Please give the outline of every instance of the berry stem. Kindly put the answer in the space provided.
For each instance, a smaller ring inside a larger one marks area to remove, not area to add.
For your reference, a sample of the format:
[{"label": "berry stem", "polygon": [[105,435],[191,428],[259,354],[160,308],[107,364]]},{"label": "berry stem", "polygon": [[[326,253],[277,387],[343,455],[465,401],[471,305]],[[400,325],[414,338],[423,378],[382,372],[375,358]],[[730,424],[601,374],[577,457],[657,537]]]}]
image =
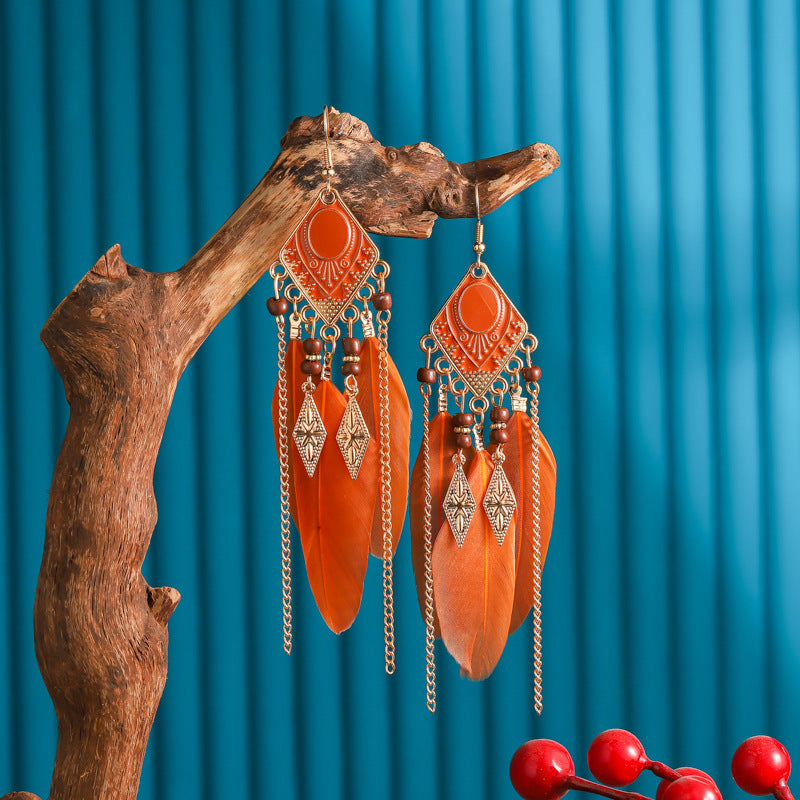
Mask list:
[{"label": "berry stem", "polygon": [[599,784],[573,775],[564,779],[563,785],[567,786],[571,789],[588,792],[616,800],[650,800],[652,799],[637,793],[624,791]]},{"label": "berry stem", "polygon": [[648,759],[645,764],[645,768],[653,772],[657,777],[671,781],[679,779],[682,775],[677,771],[660,762],[652,761]]},{"label": "berry stem", "polygon": [[778,800],[794,800],[793,794],[785,781],[782,781],[776,785],[773,791],[774,797]]}]

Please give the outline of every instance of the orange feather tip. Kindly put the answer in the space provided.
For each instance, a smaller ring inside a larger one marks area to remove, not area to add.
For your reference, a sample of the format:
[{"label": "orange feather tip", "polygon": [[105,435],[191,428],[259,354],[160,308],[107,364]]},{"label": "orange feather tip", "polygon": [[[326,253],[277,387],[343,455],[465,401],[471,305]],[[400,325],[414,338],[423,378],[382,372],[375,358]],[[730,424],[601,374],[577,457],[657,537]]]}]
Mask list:
[{"label": "orange feather tip", "polygon": [[514,597],[515,547],[515,513],[511,518],[503,544],[499,544],[483,505],[483,501],[494,468],[489,452],[483,451],[475,454],[467,471],[467,480],[475,502],[475,509],[461,547],[457,543],[449,521],[445,520],[435,540],[432,560],[435,601],[443,642],[469,679],[479,681],[489,676],[500,659],[507,639]]},{"label": "orange feather tip", "polygon": [[369,541],[379,478],[377,445],[371,439],[367,445],[357,479],[352,478],[335,437],[346,410],[346,399],[330,381],[321,381],[312,396],[326,431],[325,439],[313,474],[309,476],[295,442],[289,447],[296,525],[299,531],[309,584],[320,612],[327,625],[337,634],[349,628],[357,616],[361,603],[369,553]]}]

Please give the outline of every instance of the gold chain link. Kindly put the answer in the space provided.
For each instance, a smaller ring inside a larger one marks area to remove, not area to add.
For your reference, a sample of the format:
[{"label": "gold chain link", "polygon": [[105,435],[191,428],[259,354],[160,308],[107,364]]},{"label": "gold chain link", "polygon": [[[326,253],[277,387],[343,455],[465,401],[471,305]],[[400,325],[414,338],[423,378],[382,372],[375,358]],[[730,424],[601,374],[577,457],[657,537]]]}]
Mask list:
[{"label": "gold chain link", "polygon": [[533,553],[533,639],[534,673],[534,704],[537,715],[541,715],[543,707],[542,678],[542,603],[541,588],[542,566],[541,527],[540,513],[541,509],[540,482],[540,435],[538,409],[539,384],[534,382],[532,392],[531,411],[530,415],[532,423],[531,433],[532,443],[532,456],[531,460],[532,476]]},{"label": "gold chain link", "polygon": [[431,391],[430,384],[420,384],[420,390],[423,400],[423,436],[422,440],[424,485],[425,489],[424,502],[424,537],[425,559],[425,613],[426,635],[426,696],[428,709],[433,714],[436,709],[436,681],[434,607],[432,569],[432,501],[430,467],[429,402]]},{"label": "gold chain link", "polygon": [[380,417],[380,470],[381,492],[380,496],[383,539],[383,589],[384,613],[385,669],[388,675],[395,672],[395,657],[393,593],[392,536],[391,480],[391,450],[389,420],[388,324],[391,315],[389,311],[381,311],[377,313],[378,325],[379,351],[379,395]]},{"label": "gold chain link", "polygon": [[287,655],[291,654],[292,646],[292,598],[291,575],[291,532],[289,498],[289,473],[288,416],[285,322],[283,315],[276,317],[278,333],[278,387],[279,435],[280,509],[282,580],[283,646]]}]

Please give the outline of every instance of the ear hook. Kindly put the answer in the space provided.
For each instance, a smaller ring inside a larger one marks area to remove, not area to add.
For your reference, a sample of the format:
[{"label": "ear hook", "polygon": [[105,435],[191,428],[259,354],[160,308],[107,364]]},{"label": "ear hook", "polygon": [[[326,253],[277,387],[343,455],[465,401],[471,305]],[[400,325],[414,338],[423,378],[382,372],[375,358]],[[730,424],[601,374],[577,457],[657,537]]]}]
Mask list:
[{"label": "ear hook", "polygon": [[478,267],[482,266],[481,257],[486,248],[483,242],[483,231],[484,227],[481,221],[479,194],[479,186],[477,176],[474,183],[475,191],[475,199],[477,220],[476,225],[475,243],[472,248],[477,255],[477,262]]},{"label": "ear hook", "polygon": [[324,166],[321,174],[326,178],[327,182],[326,192],[330,195],[331,189],[331,178],[335,173],[332,162],[332,158],[330,146],[328,106],[324,105],[323,120],[325,143]]}]

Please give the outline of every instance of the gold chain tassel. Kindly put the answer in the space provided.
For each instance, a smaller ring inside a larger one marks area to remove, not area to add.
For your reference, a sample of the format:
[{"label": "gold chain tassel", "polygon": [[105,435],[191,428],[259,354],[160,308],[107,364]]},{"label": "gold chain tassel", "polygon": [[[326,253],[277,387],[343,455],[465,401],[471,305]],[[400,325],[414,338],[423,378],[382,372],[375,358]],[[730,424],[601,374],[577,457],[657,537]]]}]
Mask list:
[{"label": "gold chain tassel", "polygon": [[429,423],[430,419],[429,402],[431,388],[429,384],[421,383],[420,390],[423,400],[423,435],[422,439],[423,457],[423,474],[425,494],[424,501],[425,595],[426,653],[426,698],[428,710],[433,714],[436,709],[436,680],[434,607],[432,565],[432,501],[430,467],[430,450]]},{"label": "gold chain tassel", "polygon": [[392,541],[391,474],[391,450],[389,419],[388,327],[390,311],[378,311],[379,365],[380,444],[381,513],[383,536],[383,589],[384,613],[385,669],[388,675],[395,673],[395,653],[394,630]]},{"label": "gold chain tassel", "polygon": [[543,707],[542,678],[542,607],[541,588],[542,566],[541,529],[540,463],[540,435],[538,409],[538,400],[539,386],[535,382],[532,389],[531,414],[532,456],[531,460],[532,478],[533,554],[533,644],[534,666],[534,706],[537,714],[541,715]]},{"label": "gold chain tassel", "polygon": [[278,432],[279,443],[281,553],[282,575],[283,648],[288,656],[292,653],[292,598],[291,575],[291,534],[289,490],[288,402],[287,391],[285,317],[281,315],[276,317],[278,336],[278,401],[279,417]]}]

